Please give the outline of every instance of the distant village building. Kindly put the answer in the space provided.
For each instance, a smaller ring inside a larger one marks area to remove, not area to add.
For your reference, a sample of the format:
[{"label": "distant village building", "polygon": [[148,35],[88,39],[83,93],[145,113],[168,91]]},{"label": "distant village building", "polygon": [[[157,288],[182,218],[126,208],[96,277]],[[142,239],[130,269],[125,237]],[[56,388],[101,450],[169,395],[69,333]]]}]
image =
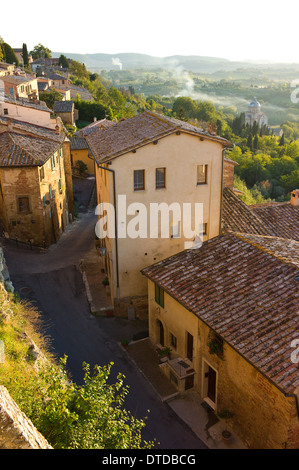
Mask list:
[{"label": "distant village building", "polygon": [[258,125],[260,127],[268,124],[268,119],[266,115],[261,111],[261,106],[256,97],[255,97],[253,101],[250,102],[247,112],[245,114],[245,125],[248,125],[247,124],[251,126],[256,122]]},{"label": "distant village building", "polygon": [[4,118],[0,118],[0,222],[5,236],[25,242],[41,246],[48,246],[56,242],[73,216],[72,176],[71,171],[69,141],[63,133],[47,128]]},{"label": "distant village building", "polygon": [[4,96],[3,100],[0,104],[0,117],[3,116],[9,118],[27,122],[38,125],[46,127],[50,127],[54,128],[56,124],[54,125],[53,119],[51,119],[51,111],[44,102],[37,100],[33,101],[25,98],[16,99],[13,97],[8,96]]},{"label": "distant village building", "polygon": [[[17,58],[22,65],[23,63],[23,49],[21,48],[14,48],[13,50]],[[29,54],[28,57],[29,64],[32,64],[33,60],[32,55]]]},{"label": "distant village building", "polygon": [[75,124],[75,120],[78,119],[78,113],[74,106],[74,105],[73,101],[55,101],[53,107],[53,111],[56,117],[60,117],[62,120],[64,124],[68,124],[73,126]]},{"label": "distant village building", "polygon": [[39,99],[38,85],[36,77],[29,75],[14,74],[10,75],[5,75],[0,78],[1,84],[1,89],[4,83],[4,93],[10,97],[15,98],[22,98]]}]

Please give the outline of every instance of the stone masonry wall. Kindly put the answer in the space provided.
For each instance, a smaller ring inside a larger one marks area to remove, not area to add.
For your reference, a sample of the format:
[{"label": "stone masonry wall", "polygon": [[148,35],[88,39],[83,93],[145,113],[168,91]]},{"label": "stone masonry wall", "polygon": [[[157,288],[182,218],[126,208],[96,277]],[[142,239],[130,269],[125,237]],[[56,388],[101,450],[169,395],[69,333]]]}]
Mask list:
[{"label": "stone masonry wall", "polygon": [[11,397],[5,387],[0,386],[0,449],[51,449],[51,447],[43,436],[35,428],[32,423],[20,409]]},{"label": "stone masonry wall", "polygon": [[[0,449],[52,449],[47,441],[37,430],[32,423],[20,409],[11,397],[8,391],[4,386],[0,385]],[[0,280],[1,298],[5,300],[1,303],[0,315],[3,319],[8,318],[12,313],[10,307],[8,295],[5,289],[4,285],[12,291],[13,289],[4,257],[2,248],[0,248]],[[46,360],[41,352],[30,338],[26,338],[29,344],[29,352],[34,362],[34,367],[37,367]]]}]

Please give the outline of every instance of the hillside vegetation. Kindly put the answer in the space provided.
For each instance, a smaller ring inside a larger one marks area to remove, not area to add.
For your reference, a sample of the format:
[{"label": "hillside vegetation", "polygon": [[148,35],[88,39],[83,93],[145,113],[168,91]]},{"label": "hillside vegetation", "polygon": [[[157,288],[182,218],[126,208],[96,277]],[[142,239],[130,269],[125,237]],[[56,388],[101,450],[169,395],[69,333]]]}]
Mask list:
[{"label": "hillside vegetation", "polygon": [[137,419],[124,409],[124,400],[129,391],[123,383],[124,377],[119,373],[116,383],[109,383],[109,376],[113,363],[103,367],[96,367],[92,372],[88,364],[83,365],[85,377],[83,386],[75,385],[68,376],[66,371],[67,357],[61,358],[58,362],[49,352],[47,341],[39,331],[39,314],[31,304],[20,301],[18,297],[6,291],[2,282],[0,282],[0,338],[4,347],[4,357],[0,364],[0,384],[6,388],[19,407],[33,423],[36,428],[47,440],[52,447],[59,449],[129,449],[150,448],[154,444],[143,441],[141,435],[146,421]]},{"label": "hillside vegetation", "polygon": [[[299,186],[299,106],[292,102],[290,85],[283,81],[273,82],[266,76],[249,79],[215,81],[210,78],[195,78],[195,74],[180,73],[175,77],[171,71],[161,70],[156,73],[146,70],[134,70],[104,71],[100,74],[88,71],[85,65],[73,60],[69,71],[70,77],[75,84],[87,88],[93,95],[95,102],[82,101],[79,97],[74,103],[79,112],[78,128],[87,124],[95,117],[118,120],[122,118],[129,118],[142,111],[149,110],[187,121],[206,129],[211,122],[216,123],[218,135],[229,139],[233,146],[226,154],[238,163],[235,170],[238,189],[245,183],[248,190],[241,195],[245,202],[261,202],[269,200],[282,201],[289,201],[291,191]],[[260,128],[255,124],[251,127],[245,124],[245,111],[254,94],[259,99],[263,110],[267,115],[271,126],[283,129],[283,137],[277,137],[271,127],[264,126]],[[202,92],[203,100],[198,90]],[[249,199],[245,194],[251,194]],[[237,105],[242,102],[242,107]]]}]

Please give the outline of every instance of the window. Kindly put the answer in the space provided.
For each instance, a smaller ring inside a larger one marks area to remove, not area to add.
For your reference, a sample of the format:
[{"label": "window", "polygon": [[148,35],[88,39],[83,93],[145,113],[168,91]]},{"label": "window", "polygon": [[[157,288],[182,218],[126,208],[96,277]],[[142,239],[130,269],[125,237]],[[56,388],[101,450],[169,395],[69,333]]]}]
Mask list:
[{"label": "window", "polygon": [[46,196],[44,194],[43,199],[43,205],[46,206],[47,204]]},{"label": "window", "polygon": [[50,162],[51,160],[51,170],[54,170],[56,165],[56,163],[55,154],[51,157]]},{"label": "window", "polygon": [[170,343],[172,347],[176,350],[177,348],[177,339],[171,332],[170,335]]},{"label": "window", "polygon": [[155,285],[155,300],[157,304],[164,308],[164,291],[161,287],[156,284]]},{"label": "window", "polygon": [[60,178],[58,181],[58,190],[61,195],[62,193],[62,182]]},{"label": "window", "polygon": [[198,165],[197,168],[197,185],[203,184],[207,184],[207,179],[208,165]]},{"label": "window", "polygon": [[29,212],[30,211],[29,204],[29,197],[19,197],[18,200],[18,211],[21,213]]},{"label": "window", "polygon": [[201,234],[203,235],[207,235],[207,223],[203,223],[201,226],[201,230],[202,230]]},{"label": "window", "polygon": [[40,170],[40,179],[43,180],[45,176],[45,174],[44,167],[41,167]]},{"label": "window", "polygon": [[171,238],[180,238],[181,235],[180,230],[180,221],[176,222],[178,223],[171,223]]},{"label": "window", "polygon": [[8,108],[4,108],[4,115],[8,115]]},{"label": "window", "polygon": [[49,195],[51,200],[53,196],[52,190],[52,186],[50,185],[49,185]]},{"label": "window", "polygon": [[164,168],[156,168],[156,189],[166,188],[166,180],[165,178],[166,174],[166,169]]},{"label": "window", "polygon": [[10,96],[14,96],[14,91],[13,87],[9,87],[9,94]]},{"label": "window", "polygon": [[134,191],[143,190],[145,189],[145,171],[143,170],[134,170]]}]

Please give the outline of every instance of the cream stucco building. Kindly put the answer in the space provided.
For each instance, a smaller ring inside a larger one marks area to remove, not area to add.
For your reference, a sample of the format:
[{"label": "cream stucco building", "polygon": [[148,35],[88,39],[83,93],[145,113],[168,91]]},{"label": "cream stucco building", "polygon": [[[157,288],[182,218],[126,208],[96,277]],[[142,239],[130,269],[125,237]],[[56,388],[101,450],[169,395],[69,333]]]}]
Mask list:
[{"label": "cream stucco building", "polygon": [[[115,209],[115,213],[110,214],[110,223],[114,223],[116,230],[115,237],[108,235],[100,240],[103,258],[111,290],[111,298],[115,307],[125,312],[132,302],[137,310],[147,310],[147,282],[140,272],[142,268],[181,251],[185,249],[187,243],[192,244],[195,239],[186,237],[183,228],[183,216],[179,221],[171,211],[167,213],[159,212],[158,224],[153,221],[151,209],[153,204],[179,204],[183,213],[183,204],[190,204],[191,212],[191,226],[203,241],[218,236],[220,228],[222,183],[224,150],[230,144],[227,140],[206,132],[190,124],[153,113],[146,112],[85,136],[96,162],[97,203],[111,203]],[[195,227],[195,203],[202,204],[202,228]],[[161,220],[165,223],[164,229]]]}]

